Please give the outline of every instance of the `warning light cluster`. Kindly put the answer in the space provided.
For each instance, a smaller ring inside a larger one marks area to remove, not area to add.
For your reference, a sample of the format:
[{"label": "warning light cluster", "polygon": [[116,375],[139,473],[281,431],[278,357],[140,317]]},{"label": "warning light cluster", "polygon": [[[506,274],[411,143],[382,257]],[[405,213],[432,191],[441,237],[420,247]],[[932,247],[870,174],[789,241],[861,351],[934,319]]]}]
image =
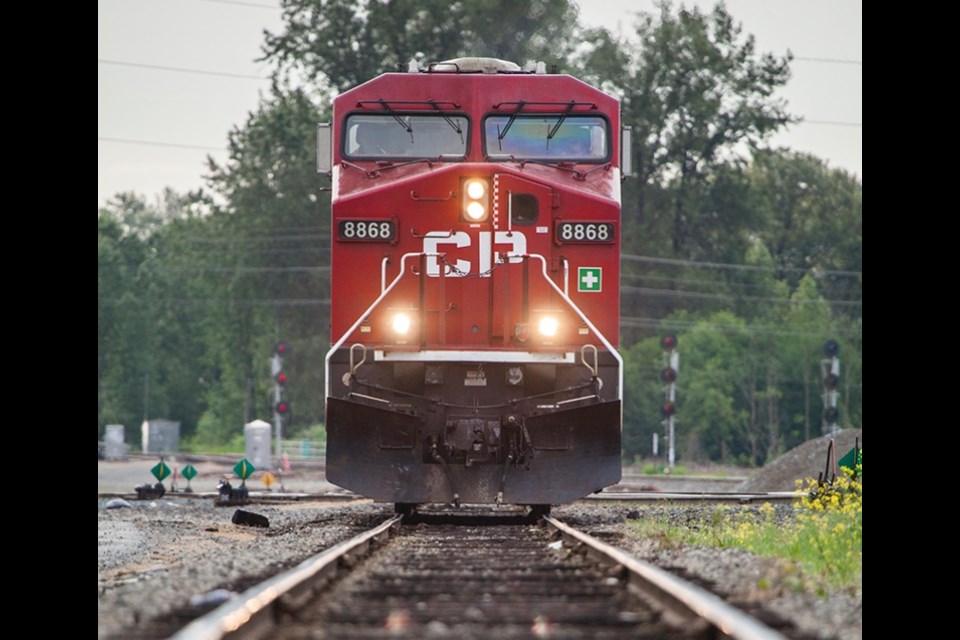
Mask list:
[{"label": "warning light cluster", "polygon": [[274,397],[274,409],[275,413],[282,417],[289,416],[291,409],[290,404],[285,397],[285,388],[288,382],[288,377],[286,373],[283,369],[283,356],[288,354],[289,350],[288,345],[282,341],[278,341],[274,346],[274,355],[272,363],[273,376],[275,384]]}]

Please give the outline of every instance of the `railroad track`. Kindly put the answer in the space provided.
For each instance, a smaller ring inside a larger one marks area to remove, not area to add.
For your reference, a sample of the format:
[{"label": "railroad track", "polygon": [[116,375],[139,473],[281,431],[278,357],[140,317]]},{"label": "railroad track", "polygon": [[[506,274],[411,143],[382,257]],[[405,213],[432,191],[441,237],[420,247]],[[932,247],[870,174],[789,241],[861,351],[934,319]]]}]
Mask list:
[{"label": "railroad track", "polygon": [[[800,495],[796,492],[743,493],[739,492],[672,492],[650,491],[605,491],[600,493],[589,495],[582,499],[584,502],[621,503],[646,502],[706,502],[718,504],[777,503],[791,503],[796,501]],[[330,502],[343,503],[369,501],[369,499],[349,491],[321,493],[297,492],[279,493],[254,491],[250,493],[247,504],[271,504],[293,502]],[[182,498],[187,499],[216,500],[220,495],[216,492],[185,493],[181,492],[169,492],[164,495],[164,499]],[[120,498],[132,501],[137,499],[136,494],[108,492],[98,494],[98,500],[106,500]]]},{"label": "railroad track", "polygon": [[467,517],[422,516],[408,527],[399,515],[346,542],[340,544],[251,589],[185,627],[174,637],[178,640],[210,640],[224,638],[277,638],[281,639],[454,637],[463,640],[474,638],[703,638],[728,637],[755,640],[771,640],[784,637],[705,591],[549,517],[536,524],[519,515],[504,517],[476,513]]}]

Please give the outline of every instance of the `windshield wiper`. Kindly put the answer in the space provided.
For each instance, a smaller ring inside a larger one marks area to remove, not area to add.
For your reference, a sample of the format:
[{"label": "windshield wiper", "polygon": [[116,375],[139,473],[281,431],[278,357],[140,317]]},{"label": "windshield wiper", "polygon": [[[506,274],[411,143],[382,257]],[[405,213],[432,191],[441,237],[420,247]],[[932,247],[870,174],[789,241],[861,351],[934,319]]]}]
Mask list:
[{"label": "windshield wiper", "polygon": [[390,107],[387,101],[380,99],[378,102],[389,116],[390,115],[410,136],[411,145],[414,142],[412,125],[404,121],[400,115]]},{"label": "windshield wiper", "polygon": [[464,142],[462,129],[458,123],[457,123],[441,108],[437,102],[431,99],[427,101],[441,116],[448,125],[459,135],[461,144]]},{"label": "windshield wiper", "polygon": [[498,140],[503,140],[512,125],[513,124],[526,103],[522,100],[517,103],[517,106],[510,116],[503,130],[499,132],[499,125],[498,128]]},{"label": "windshield wiper", "polygon": [[572,111],[576,104],[575,101],[570,101],[566,109],[559,117],[557,122],[550,130],[547,135],[548,146],[549,146],[549,142],[554,136],[562,125],[567,117]]}]

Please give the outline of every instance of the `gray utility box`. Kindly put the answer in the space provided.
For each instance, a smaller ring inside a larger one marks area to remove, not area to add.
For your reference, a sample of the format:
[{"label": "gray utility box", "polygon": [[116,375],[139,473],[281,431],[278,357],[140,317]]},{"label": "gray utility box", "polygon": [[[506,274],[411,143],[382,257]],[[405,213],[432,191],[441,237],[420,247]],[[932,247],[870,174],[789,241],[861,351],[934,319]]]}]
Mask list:
[{"label": "gray utility box", "polygon": [[127,456],[127,447],[125,440],[124,425],[111,424],[106,426],[104,441],[104,455],[107,460],[124,460]]},{"label": "gray utility box", "polygon": [[157,419],[142,422],[142,452],[147,453],[174,453],[179,451],[180,427],[180,422],[163,419]]},{"label": "gray utility box", "polygon": [[271,425],[263,420],[254,420],[244,426],[245,446],[245,457],[259,470],[267,470],[271,468]]}]

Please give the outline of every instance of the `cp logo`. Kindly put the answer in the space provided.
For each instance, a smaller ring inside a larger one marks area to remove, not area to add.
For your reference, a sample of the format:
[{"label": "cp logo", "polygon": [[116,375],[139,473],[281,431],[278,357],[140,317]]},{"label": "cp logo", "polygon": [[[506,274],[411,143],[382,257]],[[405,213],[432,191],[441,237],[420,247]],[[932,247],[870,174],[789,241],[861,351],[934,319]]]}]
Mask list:
[{"label": "cp logo", "polygon": [[[523,233],[515,231],[499,231],[495,232],[481,231],[478,235],[478,246],[477,257],[478,271],[481,277],[489,277],[492,263],[501,261],[501,251],[491,252],[491,241],[496,247],[507,246],[511,248],[505,252],[505,259],[519,258],[527,253],[526,237]],[[430,232],[425,235],[423,241],[423,252],[427,254],[427,276],[440,277],[441,262],[435,254],[447,253],[454,247],[460,249],[472,247],[472,236],[463,230],[454,233],[444,232]],[[455,266],[456,270],[447,272],[445,277],[463,277],[472,273],[473,261],[458,258],[455,262],[447,257],[446,262]]]}]

